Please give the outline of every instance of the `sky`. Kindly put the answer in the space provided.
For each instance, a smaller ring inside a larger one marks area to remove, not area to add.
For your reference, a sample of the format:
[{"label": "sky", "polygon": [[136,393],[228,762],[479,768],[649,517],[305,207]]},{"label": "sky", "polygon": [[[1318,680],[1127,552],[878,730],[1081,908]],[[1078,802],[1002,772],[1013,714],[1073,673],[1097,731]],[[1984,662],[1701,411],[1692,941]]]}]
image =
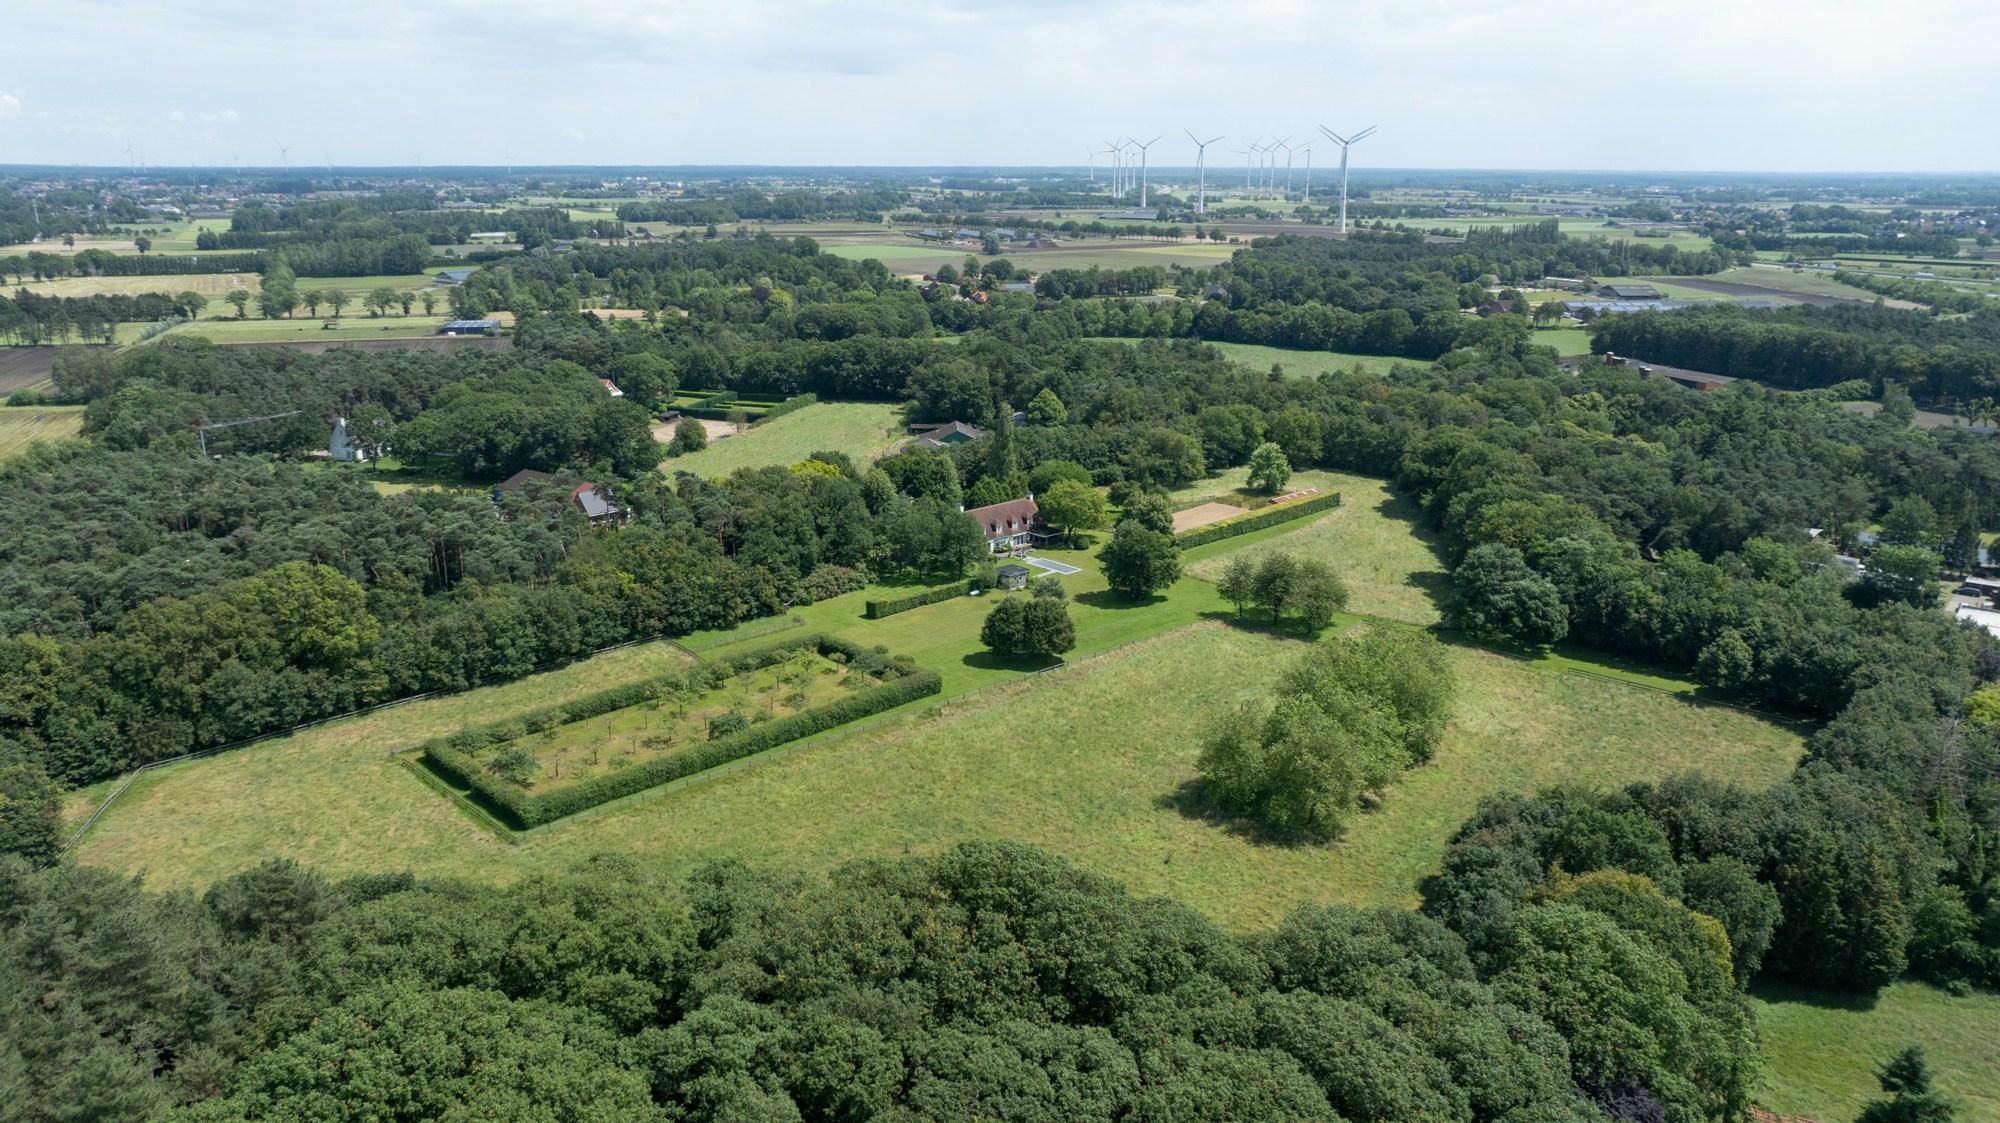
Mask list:
[{"label": "sky", "polygon": [[760,0],[347,0],[307,4],[205,0],[0,0],[0,163],[279,165],[284,145],[293,164],[1076,165],[1107,138],[1165,136],[1151,159],[1160,166],[1193,164],[1185,129],[1226,137],[1210,160],[1227,165],[1245,139],[1381,126],[1354,158],[1378,167],[1780,171],[1990,171],[2000,167],[1993,138],[2000,97],[1990,46],[2000,39],[2000,4],[1987,0],[1655,0],[1617,5],[1425,0],[1017,0],[1013,2]]}]

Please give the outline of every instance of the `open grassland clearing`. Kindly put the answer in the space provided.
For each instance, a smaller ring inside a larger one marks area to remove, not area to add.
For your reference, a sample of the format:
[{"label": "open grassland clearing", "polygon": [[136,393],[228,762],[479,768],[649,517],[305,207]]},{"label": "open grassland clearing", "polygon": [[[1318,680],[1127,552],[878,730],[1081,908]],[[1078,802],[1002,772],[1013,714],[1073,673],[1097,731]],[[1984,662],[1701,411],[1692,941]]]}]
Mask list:
[{"label": "open grassland clearing", "polygon": [[1243,343],[1213,342],[1214,346],[1232,361],[1263,370],[1275,365],[1282,367],[1288,378],[1311,378],[1327,372],[1352,370],[1357,367],[1370,374],[1383,374],[1398,365],[1420,368],[1430,365],[1424,361],[1396,357],[1327,351],[1306,351]]},{"label": "open grassland clearing", "polygon": [[813,451],[844,451],[859,463],[872,462],[904,438],[899,407],[886,403],[820,402],[748,428],[740,435],[717,439],[712,427],[733,428],[728,422],[703,422],[711,431],[711,445],[703,451],[672,457],[662,462],[662,470],[671,473],[686,471],[707,478],[721,478],[740,468],[792,464],[807,459]]},{"label": "open grassland clearing", "polygon": [[1441,616],[1430,591],[1443,583],[1446,569],[1425,535],[1414,527],[1415,506],[1393,493],[1379,479],[1328,472],[1296,472],[1290,488],[1316,487],[1341,493],[1342,503],[1322,517],[1282,524],[1257,536],[1244,548],[1191,562],[1190,575],[1212,581],[1218,579],[1232,556],[1256,559],[1277,551],[1326,560],[1349,586],[1351,611],[1423,625],[1435,624]]},{"label": "open grassland clearing", "polygon": [[[126,228],[138,232],[150,230],[151,245],[148,252],[153,255],[244,251],[198,251],[195,243],[200,232],[205,229],[220,233],[229,230],[230,222],[227,218],[130,225]],[[36,252],[60,255],[69,255],[92,249],[118,254],[139,254],[133,234],[103,235],[77,235],[73,246],[64,244],[61,238],[51,238],[38,243],[24,243],[0,247],[0,255],[12,255]]]},{"label": "open grassland clearing", "polygon": [[0,406],[0,461],[19,454],[38,441],[50,441],[76,436],[80,432],[83,416],[83,406]]},{"label": "open grassland clearing", "polygon": [[1560,356],[1570,356],[1587,355],[1591,353],[1591,338],[1587,331],[1579,327],[1536,329],[1529,342],[1536,345],[1554,347]]},{"label": "open grassland clearing", "polygon": [[1986,992],[1959,997],[1914,981],[1889,985],[1873,1000],[1779,986],[1758,986],[1752,1000],[1758,1019],[1764,1065],[1754,1099],[1773,1111],[1830,1121],[1853,1119],[1880,1093],[1874,1078],[1874,1068],[1910,1044],[1923,1045],[1938,1088],[1961,1103],[1957,1123],[2000,1123],[2000,996]]}]

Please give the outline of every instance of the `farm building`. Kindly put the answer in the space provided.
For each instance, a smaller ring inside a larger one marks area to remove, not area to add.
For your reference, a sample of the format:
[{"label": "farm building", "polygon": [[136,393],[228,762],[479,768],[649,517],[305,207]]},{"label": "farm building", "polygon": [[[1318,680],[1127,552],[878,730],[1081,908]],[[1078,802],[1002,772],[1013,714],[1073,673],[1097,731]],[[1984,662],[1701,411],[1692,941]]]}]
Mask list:
[{"label": "farm building", "polygon": [[1589,289],[1590,283],[1587,279],[1550,276],[1543,276],[1538,283],[1542,288],[1566,291],[1585,291]]},{"label": "farm building", "polygon": [[521,469],[493,487],[493,499],[497,502],[503,495],[512,493],[532,483],[548,481],[552,478],[549,473],[531,469]]},{"label": "farm building", "polygon": [[449,321],[439,327],[438,334],[447,335],[490,335],[501,326],[499,321],[491,319],[465,319]]},{"label": "farm building", "polygon": [[1015,590],[1026,588],[1031,573],[1026,567],[1016,564],[1010,563],[998,567],[996,573],[1000,588]]},{"label": "farm building", "polygon": [[1631,300],[1598,299],[1594,300],[1573,300],[1564,302],[1566,307],[1572,315],[1588,310],[1593,314],[1626,313],[1649,311],[1671,311],[1690,307],[1693,302],[1688,301],[1659,299]]},{"label": "farm building", "polygon": [[466,235],[469,242],[490,242],[501,243],[513,240],[512,233],[504,231],[489,231],[485,232],[473,232]]},{"label": "farm building", "polygon": [[351,439],[347,429],[347,418],[336,418],[333,424],[328,443],[328,452],[331,460],[343,462],[364,462],[370,459],[367,449],[359,443]]},{"label": "farm building", "polygon": [[993,553],[1004,554],[1043,543],[1059,536],[1040,523],[1038,506],[1031,495],[1023,498],[977,508],[967,511],[978,523]]},{"label": "farm building", "polygon": [[1704,391],[1714,390],[1735,382],[1737,378],[1658,364],[1646,363],[1636,359],[1607,352],[1602,355],[1599,361],[1605,366],[1627,366],[1645,378],[1662,378],[1689,389]]},{"label": "farm building", "polygon": [[1663,298],[1662,292],[1651,284],[1635,283],[1615,283],[1602,286],[1598,289],[1598,295],[1608,299],[1626,301],[1655,301]]},{"label": "farm building", "polygon": [[957,420],[947,423],[914,425],[912,430],[918,445],[931,448],[967,443],[983,436],[983,432],[972,426]]},{"label": "farm building", "polygon": [[454,285],[464,283],[475,270],[470,268],[443,270],[432,277],[434,283],[441,285]]}]

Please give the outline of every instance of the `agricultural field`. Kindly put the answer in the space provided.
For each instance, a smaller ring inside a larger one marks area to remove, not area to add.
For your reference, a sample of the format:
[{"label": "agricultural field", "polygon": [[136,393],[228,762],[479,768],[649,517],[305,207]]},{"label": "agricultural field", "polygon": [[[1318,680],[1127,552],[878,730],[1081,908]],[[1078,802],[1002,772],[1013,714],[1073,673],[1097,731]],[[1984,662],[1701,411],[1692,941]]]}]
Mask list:
[{"label": "agricultural field", "polygon": [[[172,254],[180,255],[211,252],[243,252],[239,251],[201,251],[196,249],[196,237],[204,229],[222,232],[229,229],[230,222],[227,218],[192,220],[169,223],[137,224],[130,228],[141,231],[152,229],[152,243],[149,253],[153,255]],[[130,236],[122,235],[93,236],[78,235],[73,246],[65,246],[59,237],[40,242],[0,246],[0,255],[24,254],[31,251],[67,255],[93,249],[119,254],[138,254],[137,246]]]},{"label": "agricultural field", "polygon": [[55,346],[0,346],[0,397],[16,390],[38,386],[49,381],[57,351]]},{"label": "agricultural field", "polygon": [[445,315],[425,316],[420,313],[406,317],[396,313],[381,318],[349,314],[337,320],[309,317],[300,313],[289,319],[234,318],[233,309],[230,318],[205,318],[194,323],[180,325],[167,334],[174,337],[201,336],[217,343],[268,343],[323,342],[429,337],[451,318]]},{"label": "agricultural field", "polygon": [[[711,443],[705,450],[663,460],[662,470],[671,473],[686,471],[707,478],[721,478],[740,468],[791,464],[807,458],[813,451],[843,451],[862,464],[879,458],[904,438],[899,407],[884,403],[820,402],[751,427],[739,435],[718,439],[711,430]],[[662,439],[672,439],[669,430]],[[727,423],[713,423],[728,428]]]},{"label": "agricultural field", "polygon": [[21,289],[46,297],[81,297],[99,295],[133,295],[149,293],[176,294],[193,290],[211,301],[204,314],[233,314],[233,309],[223,302],[228,292],[240,290],[255,295],[261,279],[254,273],[197,273],[142,276],[65,277],[50,281],[32,282],[10,288]]},{"label": "agricultural field", "polygon": [[2000,996],[1988,992],[1957,997],[1919,982],[1891,984],[1872,1000],[1773,986],[1759,986],[1752,992],[1765,1064],[1756,1092],[1756,1102],[1772,1110],[1826,1121],[1851,1119],[1880,1094],[1872,1075],[1876,1066],[1909,1044],[1923,1045],[1939,1089],[1961,1102],[1957,1123],[2000,1123]]},{"label": "agricultural field", "polygon": [[83,419],[83,406],[0,406],[0,462],[16,456],[38,441],[52,441],[76,436],[80,431]]}]

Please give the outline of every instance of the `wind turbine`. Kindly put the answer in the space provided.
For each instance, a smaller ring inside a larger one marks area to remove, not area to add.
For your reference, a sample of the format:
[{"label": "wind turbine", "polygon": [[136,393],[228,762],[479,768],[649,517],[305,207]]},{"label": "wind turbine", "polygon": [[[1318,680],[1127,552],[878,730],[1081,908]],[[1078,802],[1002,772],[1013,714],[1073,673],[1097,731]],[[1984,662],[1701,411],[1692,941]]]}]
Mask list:
[{"label": "wind turbine", "polygon": [[1339,227],[1340,233],[1344,236],[1347,232],[1348,164],[1349,148],[1374,133],[1378,126],[1372,126],[1344,138],[1321,125],[1319,130],[1341,147],[1340,171],[1341,179],[1340,196]]},{"label": "wind turbine", "polygon": [[130,174],[136,175],[137,171],[137,159],[133,147],[128,143],[124,149],[124,153],[128,160],[128,170]]},{"label": "wind turbine", "polygon": [[1096,149],[1087,149],[1087,158],[1089,166],[1089,176],[1091,184],[1094,189],[1096,183],[1095,174],[1095,156],[1098,154]]},{"label": "wind turbine", "polygon": [[285,170],[289,171],[289,147],[284,145],[280,145],[281,158],[281,162]]},{"label": "wind turbine", "polygon": [[1245,181],[1246,193],[1252,188],[1252,163],[1259,148],[1254,141],[1243,148],[1232,150],[1245,156]]},{"label": "wind turbine", "polygon": [[1108,139],[1103,142],[1107,145],[1106,153],[1112,157],[1111,191],[1114,196],[1120,195],[1122,186],[1122,159],[1121,142],[1116,142]]},{"label": "wind turbine", "polygon": [[1199,140],[1192,131],[1184,128],[1191,141],[1197,143],[1198,157],[1197,162],[1198,184],[1197,216],[1205,214],[1205,147],[1224,138],[1220,135],[1207,141]]},{"label": "wind turbine", "polygon": [[1309,142],[1298,150],[1305,156],[1304,175],[1304,188],[1303,203],[1310,206],[1311,192],[1311,174],[1312,170],[1311,157],[1312,146]]},{"label": "wind turbine", "polygon": [[1134,140],[1132,145],[1138,149],[1141,157],[1140,162],[1141,194],[1140,209],[1144,210],[1148,208],[1146,165],[1147,157],[1147,150],[1162,137],[1157,136],[1144,144],[1140,144]]}]

